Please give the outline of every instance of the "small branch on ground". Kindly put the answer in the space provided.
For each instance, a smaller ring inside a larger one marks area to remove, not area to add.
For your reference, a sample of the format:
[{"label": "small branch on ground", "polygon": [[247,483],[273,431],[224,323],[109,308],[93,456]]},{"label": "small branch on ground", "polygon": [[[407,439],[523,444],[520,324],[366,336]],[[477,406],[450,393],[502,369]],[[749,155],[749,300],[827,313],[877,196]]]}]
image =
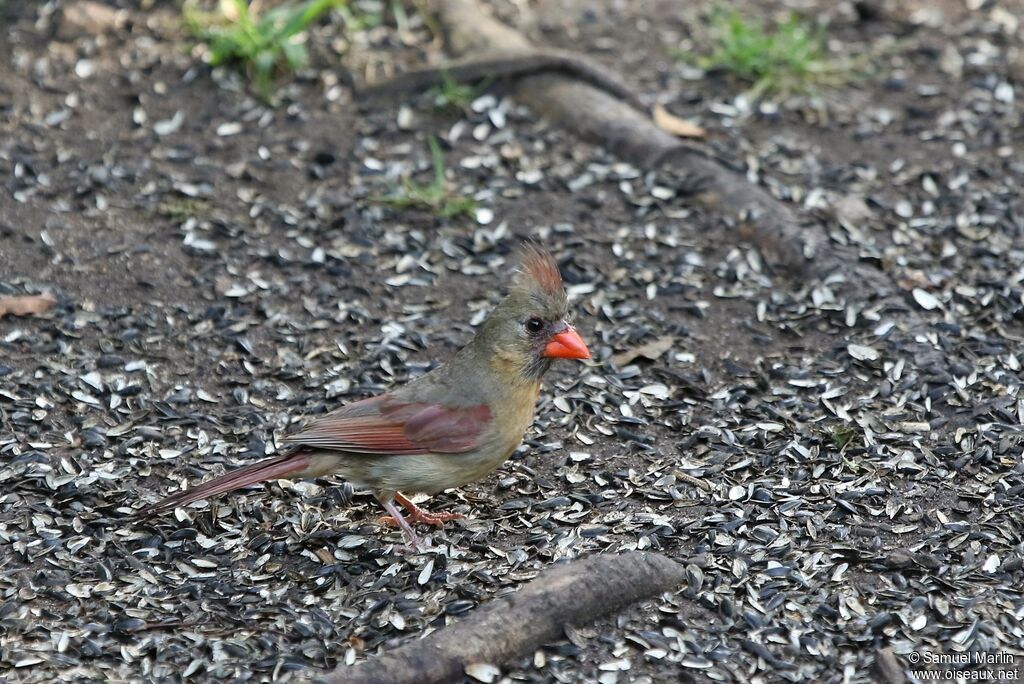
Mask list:
[{"label": "small branch on ground", "polygon": [[[526,69],[514,81],[513,96],[537,112],[643,170],[657,170],[700,181],[700,191],[691,198],[711,211],[734,218],[739,238],[758,246],[768,265],[793,278],[828,278],[842,280],[849,297],[864,302],[874,299],[882,305],[904,308],[903,295],[884,272],[861,262],[853,251],[829,242],[820,226],[801,223],[793,209],[716,158],[707,148],[683,141],[659,127],[620,78],[604,73],[597,77],[586,59],[536,47],[520,33],[492,17],[480,0],[436,0],[431,4],[446,34],[448,51],[462,64],[485,64],[472,58],[483,55],[516,55]],[[548,55],[533,62],[525,62],[522,55]],[[510,63],[508,75],[516,74]]]},{"label": "small branch on ground", "polygon": [[[700,178],[701,191],[693,199],[715,211],[735,215],[740,237],[757,245],[770,265],[793,275],[825,275],[836,272],[839,265],[850,266],[829,254],[819,254],[818,244],[825,238],[821,232],[804,230],[790,208],[713,157],[705,148],[682,141],[671,132],[688,131],[697,136],[704,131],[683,126],[668,113],[649,110],[620,77],[579,54],[536,47],[518,32],[489,16],[477,0],[437,0],[432,4],[446,33],[448,49],[457,59],[439,67],[409,72],[393,80],[367,87],[363,92],[372,97],[422,90],[449,81],[463,82],[490,79],[514,79],[514,97],[538,112],[644,170],[674,168],[690,178]],[[659,126],[655,119],[668,120],[670,132]]]},{"label": "small branch on ground", "polygon": [[412,640],[393,651],[352,666],[341,666],[318,681],[327,684],[439,684],[465,680],[467,668],[499,665],[527,654],[544,644],[562,638],[565,627],[589,623],[603,616],[615,614],[634,602],[674,589],[685,580],[685,570],[683,566],[659,554],[639,552],[600,554],[549,569],[517,591],[494,600],[457,623],[434,632],[422,639]]},{"label": "small branch on ground", "polygon": [[641,112],[645,112],[649,109],[632,90],[617,76],[600,65],[578,54],[559,50],[532,49],[525,51],[515,50],[482,55],[467,59],[451,61],[439,66],[408,71],[384,82],[367,84],[360,89],[360,94],[374,99],[421,92],[433,87],[442,86],[446,80],[467,84],[485,80],[507,81],[543,73],[560,73],[590,84],[623,100]]},{"label": "small branch on ground", "polygon": [[664,131],[680,137],[704,137],[705,131],[697,125],[671,114],[663,105],[647,106],[619,75],[583,56],[567,51],[543,49],[532,49],[525,52],[515,51],[485,55],[464,60],[450,61],[443,65],[405,72],[390,80],[368,84],[360,89],[359,94],[371,99],[390,97],[419,92],[451,82],[470,85],[477,82],[509,81],[527,76],[552,73],[572,77],[616,97],[640,112],[649,114],[656,125]]}]

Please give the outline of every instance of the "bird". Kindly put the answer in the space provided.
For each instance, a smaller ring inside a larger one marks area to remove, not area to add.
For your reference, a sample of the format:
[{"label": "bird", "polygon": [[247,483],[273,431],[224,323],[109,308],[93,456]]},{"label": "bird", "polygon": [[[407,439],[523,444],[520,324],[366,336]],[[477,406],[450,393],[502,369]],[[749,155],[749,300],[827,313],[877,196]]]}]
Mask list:
[{"label": "bird", "polygon": [[590,359],[589,349],[575,328],[559,267],[551,254],[534,243],[525,243],[519,250],[519,264],[505,297],[495,306],[469,343],[456,352],[448,362],[390,392],[349,403],[316,419],[284,440],[283,452],[228,472],[195,487],[172,494],[139,513],[145,516],[159,515],[194,502],[274,479],[309,479],[338,474],[358,490],[369,490],[417,550],[424,546],[399,507],[405,508],[412,522],[438,526],[464,515],[447,512],[432,513],[415,505],[406,494],[433,494],[485,478],[513,454],[531,425],[544,376],[555,359]]}]

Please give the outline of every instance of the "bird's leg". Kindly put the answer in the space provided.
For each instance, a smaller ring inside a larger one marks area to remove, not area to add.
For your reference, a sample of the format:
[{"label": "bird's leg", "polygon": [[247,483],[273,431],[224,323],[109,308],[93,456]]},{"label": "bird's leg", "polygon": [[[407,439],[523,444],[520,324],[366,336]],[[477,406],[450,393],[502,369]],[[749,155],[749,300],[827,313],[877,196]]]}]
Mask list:
[{"label": "bird's leg", "polygon": [[395,505],[393,497],[377,496],[378,500],[385,509],[390,515],[392,520],[399,526],[417,550],[422,551],[424,547],[410,524],[405,519],[396,505]]},{"label": "bird's leg", "polygon": [[410,500],[397,491],[395,494],[395,500],[409,512],[411,520],[439,527],[451,520],[465,518],[463,514],[451,512],[443,512],[431,513],[417,506]]}]

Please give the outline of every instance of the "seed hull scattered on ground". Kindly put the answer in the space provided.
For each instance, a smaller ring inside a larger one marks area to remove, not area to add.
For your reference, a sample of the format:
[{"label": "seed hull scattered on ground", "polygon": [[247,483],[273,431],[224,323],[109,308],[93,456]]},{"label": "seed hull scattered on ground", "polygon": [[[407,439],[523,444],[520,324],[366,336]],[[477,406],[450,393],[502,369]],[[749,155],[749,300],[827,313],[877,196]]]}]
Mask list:
[{"label": "seed hull scattered on ground", "polygon": [[[905,293],[902,307],[842,299],[841,279],[798,283],[769,271],[722,218],[696,209],[668,178],[639,171],[545,123],[495,91],[462,110],[434,111],[430,96],[360,112],[340,72],[379,78],[422,59],[433,37],[415,14],[402,32],[393,23],[347,35],[337,17],[318,25],[308,37],[312,66],[278,89],[281,107],[267,108],[232,70],[203,68],[186,50],[171,6],[128,10],[100,26],[76,26],[51,4],[7,3],[0,42],[5,77],[0,84],[0,295],[53,292],[58,304],[39,317],[0,317],[0,666],[18,681],[293,681],[415,638],[518,586],[554,562],[591,553],[651,548],[688,565],[688,585],[598,624],[583,626],[503,671],[513,682],[868,681],[878,652],[1024,651],[1022,582],[1021,343],[1024,338],[1024,212],[1016,189],[1021,185],[1018,26],[1009,3],[885,5],[867,19],[832,3],[819,7],[838,50],[878,50],[876,73],[841,90],[757,104],[737,97],[744,87],[718,75],[700,76],[670,55],[702,47],[701,16],[668,2],[597,5],[571,0],[542,4],[527,18],[500,4],[499,12],[554,47],[579,49],[629,75],[640,93],[668,93],[670,110],[701,122],[717,152],[892,279]],[[429,534],[435,551],[417,556],[396,552],[399,533],[374,525],[377,504],[333,481],[270,484],[154,520],[129,518],[141,504],[267,453],[302,420],[423,373],[469,339],[507,280],[511,248],[530,235],[557,254],[596,362],[554,369],[523,447],[494,476],[430,501],[468,517]],[[476,214],[449,220],[372,201],[412,180],[431,182],[428,136],[442,139],[450,188],[475,200]]]}]

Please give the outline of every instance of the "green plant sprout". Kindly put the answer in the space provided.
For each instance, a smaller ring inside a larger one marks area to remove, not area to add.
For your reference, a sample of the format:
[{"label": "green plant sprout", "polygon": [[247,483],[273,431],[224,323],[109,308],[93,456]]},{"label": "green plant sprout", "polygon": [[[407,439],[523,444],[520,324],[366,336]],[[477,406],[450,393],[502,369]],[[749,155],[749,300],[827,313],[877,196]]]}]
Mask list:
[{"label": "green plant sprout", "polygon": [[403,183],[401,188],[387,195],[373,198],[373,201],[395,208],[416,208],[426,210],[441,218],[452,218],[462,215],[473,216],[476,209],[476,203],[472,198],[454,193],[448,188],[445,178],[445,162],[439,143],[434,137],[429,140],[433,170],[433,180],[428,184],[419,184],[407,179]]},{"label": "green plant sprout", "polygon": [[221,16],[197,11],[191,3],[185,5],[185,20],[191,32],[209,46],[209,63],[213,66],[234,62],[240,63],[250,74],[257,91],[264,101],[271,102],[273,79],[276,72],[285,68],[293,72],[303,67],[308,61],[308,54],[303,39],[305,29],[330,9],[343,7],[345,0],[309,0],[303,3],[278,5],[256,18],[250,11],[249,3],[245,0],[223,0]]},{"label": "green plant sprout", "polygon": [[839,85],[845,78],[847,67],[830,59],[827,53],[823,30],[793,15],[783,22],[775,22],[770,28],[764,24],[749,22],[735,11],[728,13],[718,12],[712,19],[712,31],[717,43],[714,53],[698,60],[697,65],[706,70],[715,69],[731,74],[739,79],[752,82],[751,95],[807,93],[818,87]]},{"label": "green plant sprout", "polygon": [[442,72],[442,83],[431,90],[435,109],[442,109],[450,107],[465,109],[478,97],[483,93],[490,84],[491,79],[488,79],[476,86],[471,86],[454,80]]}]

